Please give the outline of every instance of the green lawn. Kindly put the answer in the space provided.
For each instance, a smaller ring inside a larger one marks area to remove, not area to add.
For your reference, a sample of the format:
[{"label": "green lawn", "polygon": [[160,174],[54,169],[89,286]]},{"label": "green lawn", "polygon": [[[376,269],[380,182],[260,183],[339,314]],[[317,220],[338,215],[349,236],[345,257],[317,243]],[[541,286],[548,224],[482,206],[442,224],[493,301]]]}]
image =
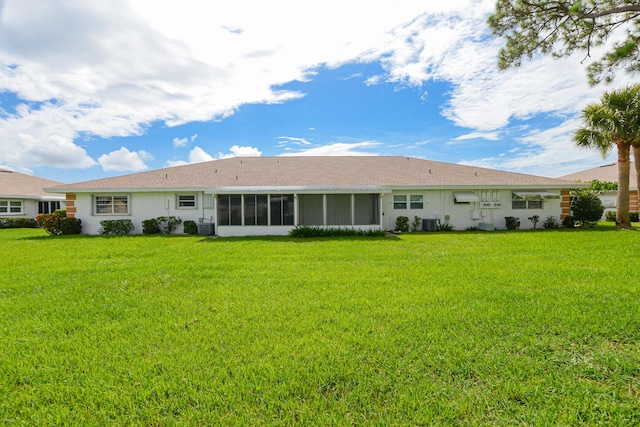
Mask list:
[{"label": "green lawn", "polygon": [[395,237],[342,239],[236,238],[214,239],[197,236],[49,237],[41,230],[0,230],[0,424],[5,425],[459,425],[640,425],[640,289],[638,273],[640,234],[602,226],[592,231],[552,231],[421,233]]}]

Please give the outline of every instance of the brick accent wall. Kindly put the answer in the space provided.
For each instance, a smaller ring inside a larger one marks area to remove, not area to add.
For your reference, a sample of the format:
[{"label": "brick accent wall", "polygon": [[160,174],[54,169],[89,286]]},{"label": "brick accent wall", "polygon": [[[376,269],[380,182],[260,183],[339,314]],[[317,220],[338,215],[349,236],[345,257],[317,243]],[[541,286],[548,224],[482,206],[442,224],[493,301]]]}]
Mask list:
[{"label": "brick accent wall", "polygon": [[67,193],[66,196],[66,216],[69,218],[75,218],[76,210],[75,202],[76,200],[76,195],[72,193]]},{"label": "brick accent wall", "polygon": [[571,215],[571,207],[570,194],[570,190],[561,190],[561,220],[565,220],[563,219]]}]

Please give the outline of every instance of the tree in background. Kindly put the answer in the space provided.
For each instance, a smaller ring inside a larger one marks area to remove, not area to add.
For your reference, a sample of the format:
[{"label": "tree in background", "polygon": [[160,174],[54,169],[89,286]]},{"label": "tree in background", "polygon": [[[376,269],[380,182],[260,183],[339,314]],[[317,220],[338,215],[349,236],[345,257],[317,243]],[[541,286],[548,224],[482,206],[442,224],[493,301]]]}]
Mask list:
[{"label": "tree in background", "polygon": [[585,58],[590,57],[593,48],[605,44],[615,32],[627,32],[624,40],[614,43],[603,56],[588,66],[587,71],[590,84],[594,85],[603,81],[609,83],[614,79],[614,70],[623,69],[630,72],[640,72],[640,2],[636,0],[566,0],[546,1],[524,0],[497,0],[495,11],[487,20],[494,34],[506,38],[506,44],[501,50],[499,56],[499,69],[521,66],[523,59],[531,59],[535,53],[549,54],[555,57],[563,57],[576,52],[584,52]]},{"label": "tree in background", "polygon": [[[640,149],[637,153],[636,148],[640,148],[640,83],[633,86],[603,93],[600,102],[588,104],[582,111],[583,126],[573,136],[574,142],[581,147],[597,149],[602,153],[603,157],[615,146],[618,153],[618,183],[616,224],[617,228],[632,229],[629,214],[629,187],[630,165],[630,149],[634,146],[634,155],[640,154]],[[637,170],[640,157],[635,157],[636,170]]]}]

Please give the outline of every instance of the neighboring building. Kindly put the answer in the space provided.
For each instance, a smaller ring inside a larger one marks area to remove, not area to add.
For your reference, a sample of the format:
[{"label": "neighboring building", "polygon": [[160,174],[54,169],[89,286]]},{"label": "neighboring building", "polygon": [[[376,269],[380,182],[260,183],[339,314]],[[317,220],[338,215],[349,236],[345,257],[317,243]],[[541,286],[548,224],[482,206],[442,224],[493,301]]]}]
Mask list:
[{"label": "neighboring building", "polygon": [[[594,168],[588,169],[561,177],[561,179],[585,183],[595,180],[603,182],[618,182],[618,170],[617,163],[611,163]],[[630,183],[629,199],[630,211],[639,211],[639,203],[636,173],[633,161],[630,168]],[[601,194],[600,197],[605,208],[605,216],[607,211],[616,210],[617,195],[617,191],[609,191]]]},{"label": "neighboring building", "polygon": [[64,209],[65,205],[65,197],[44,192],[44,188],[63,184],[62,183],[4,169],[0,169],[0,218],[5,217],[15,218],[26,217],[33,218],[40,213],[51,213],[57,209]]},{"label": "neighboring building", "polygon": [[479,226],[505,228],[505,216],[520,217],[522,228],[531,228],[530,216],[538,215],[541,222],[551,215],[559,221],[568,214],[569,190],[583,185],[557,179],[405,157],[360,156],[356,157],[268,157],[230,158],[60,186],[47,189],[50,193],[66,193],[68,216],[74,215],[82,220],[84,234],[99,233],[100,221],[107,219],[131,219],[138,234],[142,231],[142,221],[160,216],[177,216],[184,220],[215,224],[215,233],[222,236],[259,235],[284,235],[298,225],[394,230],[397,216],[420,217],[430,230],[436,221],[450,224],[458,230]]}]

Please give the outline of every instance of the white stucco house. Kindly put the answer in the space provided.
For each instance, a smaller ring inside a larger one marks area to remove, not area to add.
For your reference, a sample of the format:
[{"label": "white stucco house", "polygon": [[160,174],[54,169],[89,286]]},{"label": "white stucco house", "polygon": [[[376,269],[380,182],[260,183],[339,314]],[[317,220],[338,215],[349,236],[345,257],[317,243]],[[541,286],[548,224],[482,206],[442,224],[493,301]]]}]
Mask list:
[{"label": "white stucco house", "polygon": [[297,225],[394,230],[397,216],[420,217],[425,228],[431,230],[437,221],[450,224],[458,231],[470,227],[505,228],[505,216],[520,217],[522,228],[531,228],[530,216],[538,215],[541,222],[550,215],[559,221],[569,213],[569,189],[584,185],[564,180],[398,156],[293,157],[267,157],[229,158],[47,188],[50,194],[66,194],[67,215],[82,219],[83,233],[98,234],[101,221],[107,219],[132,219],[137,234],[142,232],[142,221],[160,216],[175,216],[205,224],[214,224],[211,229],[219,236],[265,235],[285,235]]},{"label": "white stucco house", "polygon": [[40,213],[52,213],[55,209],[65,209],[65,196],[58,194],[48,193],[44,191],[44,187],[49,187],[61,185],[62,183],[55,181],[20,173],[5,169],[0,169],[0,218],[33,218]]}]

